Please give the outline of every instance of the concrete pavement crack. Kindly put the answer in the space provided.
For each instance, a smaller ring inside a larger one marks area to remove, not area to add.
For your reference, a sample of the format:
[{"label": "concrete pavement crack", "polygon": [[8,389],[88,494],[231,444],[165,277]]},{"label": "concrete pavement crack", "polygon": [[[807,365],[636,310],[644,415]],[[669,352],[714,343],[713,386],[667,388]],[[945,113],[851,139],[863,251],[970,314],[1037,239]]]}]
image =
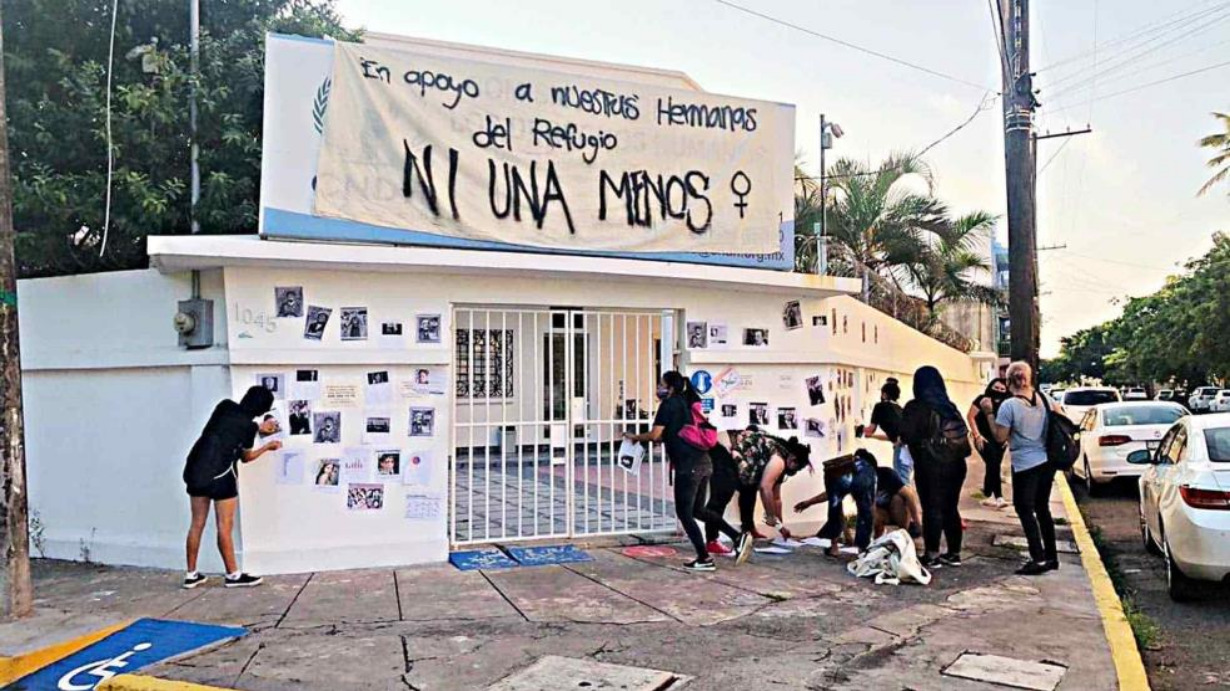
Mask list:
[{"label": "concrete pavement crack", "polygon": [[257,656],[265,646],[263,642],[258,644],[257,648],[252,653],[239,672],[230,686],[237,686],[240,680],[247,671]]},{"label": "concrete pavement crack", "polygon": [[404,621],[404,617],[400,595],[399,584],[396,570],[394,569],[392,573],[395,591],[395,597],[397,602],[398,616],[398,621]]},{"label": "concrete pavement crack", "polygon": [[484,571],[479,570],[479,572],[492,588],[527,622],[530,621],[529,617],[506,595]]},{"label": "concrete pavement crack", "polygon": [[566,564],[561,564],[563,568],[570,571],[607,589],[644,606],[660,613],[679,623],[687,623],[678,617],[666,611],[652,605],[622,591],[600,580],[590,576]]},{"label": "concrete pavement crack", "polygon": [[289,603],[273,628],[280,628],[282,624],[297,601],[315,576],[315,572],[311,572],[304,583]]}]

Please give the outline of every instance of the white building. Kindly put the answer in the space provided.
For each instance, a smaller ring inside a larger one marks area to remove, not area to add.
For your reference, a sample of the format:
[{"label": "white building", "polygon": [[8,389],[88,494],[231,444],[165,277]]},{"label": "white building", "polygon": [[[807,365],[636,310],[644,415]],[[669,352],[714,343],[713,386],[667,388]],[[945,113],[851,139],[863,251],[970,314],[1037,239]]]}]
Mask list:
[{"label": "white building", "polygon": [[[189,509],[180,477],[186,453],[216,403],[266,379],[276,380],[284,431],[292,401],[308,401],[312,433],[286,435],[284,450],[241,468],[239,546],[245,570],[265,574],[443,561],[451,546],[675,530],[674,511],[659,448],[635,471],[619,466],[616,450],[621,431],[649,424],[658,374],[676,367],[702,385],[716,424],[730,428],[747,426],[752,409],[764,405],[772,432],[808,441],[817,462],[855,447],[855,424],[866,422],[885,377],[897,376],[907,392],[915,367],[937,365],[958,401],[979,390],[991,368],[852,299],[857,280],[736,267],[618,257],[201,236],[150,238],[150,270],[23,281],[19,286],[34,552],[50,557],[180,568]],[[213,302],[212,346],[182,349],[172,322],[180,301],[194,297],[194,275],[199,277],[199,297]],[[266,162],[265,210],[304,193],[279,174],[295,130],[267,127]],[[801,475],[785,485],[786,505],[817,492],[822,478]],[[317,438],[326,413],[341,415],[337,443]],[[283,216],[280,235],[328,221]],[[317,484],[319,468],[332,461],[342,468],[335,486]],[[375,461],[386,452],[397,452],[394,474],[380,474]],[[806,384],[819,376],[825,400],[812,403]],[[318,338],[307,326],[326,309],[328,322]],[[297,306],[278,304],[286,288],[299,289]],[[217,568],[216,555],[206,546],[202,568]],[[704,343],[688,338],[703,322]],[[266,107],[267,120],[282,113],[276,105]],[[608,67],[627,79],[628,68]]]}]

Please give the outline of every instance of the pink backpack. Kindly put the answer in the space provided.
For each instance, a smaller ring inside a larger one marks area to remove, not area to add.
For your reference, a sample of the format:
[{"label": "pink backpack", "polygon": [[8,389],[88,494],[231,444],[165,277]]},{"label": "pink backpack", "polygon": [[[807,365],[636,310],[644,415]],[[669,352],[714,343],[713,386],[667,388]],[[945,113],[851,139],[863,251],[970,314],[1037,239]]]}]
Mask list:
[{"label": "pink backpack", "polygon": [[696,402],[691,407],[692,422],[683,426],[679,432],[679,437],[689,445],[706,452],[718,444],[718,431],[707,419],[703,412],[702,403]]}]

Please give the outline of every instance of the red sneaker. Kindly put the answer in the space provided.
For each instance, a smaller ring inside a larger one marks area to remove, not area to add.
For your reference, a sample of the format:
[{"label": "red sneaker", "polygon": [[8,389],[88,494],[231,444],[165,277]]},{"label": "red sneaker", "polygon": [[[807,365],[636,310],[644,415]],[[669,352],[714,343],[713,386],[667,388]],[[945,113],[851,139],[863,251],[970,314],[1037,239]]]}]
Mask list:
[{"label": "red sneaker", "polygon": [[751,532],[754,539],[768,539],[768,536],[763,534],[757,529],[753,529]]},{"label": "red sneaker", "polygon": [[732,549],[721,542],[716,540],[707,543],[706,548],[708,554],[712,555],[729,556],[733,553]]}]

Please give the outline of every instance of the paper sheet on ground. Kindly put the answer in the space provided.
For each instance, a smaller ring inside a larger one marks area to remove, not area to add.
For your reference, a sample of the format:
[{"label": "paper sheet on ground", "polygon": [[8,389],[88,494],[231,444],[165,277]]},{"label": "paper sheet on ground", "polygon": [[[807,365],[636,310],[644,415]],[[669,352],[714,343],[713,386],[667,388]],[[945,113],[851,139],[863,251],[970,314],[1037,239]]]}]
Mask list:
[{"label": "paper sheet on ground", "polygon": [[792,554],[793,550],[783,547],[771,545],[764,547],[755,547],[754,552],[762,554],[773,554],[777,555]]},{"label": "paper sheet on ground", "polygon": [[829,539],[816,537],[815,536],[806,538],[801,541],[803,545],[823,548],[827,548],[831,546],[831,542]]}]

